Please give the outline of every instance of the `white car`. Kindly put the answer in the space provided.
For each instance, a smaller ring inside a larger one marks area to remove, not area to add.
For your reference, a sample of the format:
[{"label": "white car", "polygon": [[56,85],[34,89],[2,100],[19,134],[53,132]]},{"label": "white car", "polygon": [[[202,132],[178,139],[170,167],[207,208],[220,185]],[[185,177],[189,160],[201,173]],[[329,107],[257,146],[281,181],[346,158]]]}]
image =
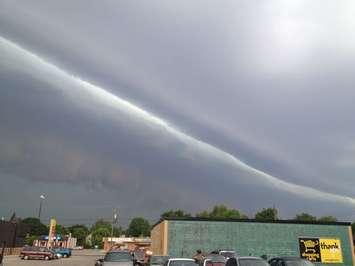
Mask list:
[{"label": "white car", "polygon": [[168,259],[164,265],[165,266],[196,266],[195,260],[188,258],[170,258],[169,261]]}]

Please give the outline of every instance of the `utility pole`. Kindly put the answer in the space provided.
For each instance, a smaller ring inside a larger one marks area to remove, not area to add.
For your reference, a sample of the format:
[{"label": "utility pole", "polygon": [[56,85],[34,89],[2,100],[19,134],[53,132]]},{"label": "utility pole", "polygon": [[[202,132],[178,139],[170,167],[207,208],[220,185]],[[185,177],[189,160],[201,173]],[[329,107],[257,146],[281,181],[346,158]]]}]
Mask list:
[{"label": "utility pole", "polygon": [[42,194],[40,197],[40,203],[38,215],[38,216],[39,221],[41,217],[42,205],[45,198],[44,194],[43,196]]},{"label": "utility pole", "polygon": [[114,224],[116,224],[118,219],[118,214],[117,209],[114,209],[113,212],[112,222],[111,235],[111,242],[113,242],[113,234]]},{"label": "utility pole", "polygon": [[2,243],[2,247],[0,255],[0,264],[1,266],[3,261],[4,255],[4,251],[6,246],[6,242],[5,241]]}]

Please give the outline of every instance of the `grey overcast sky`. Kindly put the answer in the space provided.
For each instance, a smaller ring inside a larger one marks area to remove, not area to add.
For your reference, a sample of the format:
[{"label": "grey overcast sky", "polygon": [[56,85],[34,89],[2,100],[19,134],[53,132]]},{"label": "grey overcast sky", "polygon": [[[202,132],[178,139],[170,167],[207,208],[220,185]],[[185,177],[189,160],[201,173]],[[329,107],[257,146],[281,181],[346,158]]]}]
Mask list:
[{"label": "grey overcast sky", "polygon": [[259,209],[276,205],[282,218],[292,218],[296,213],[307,212],[317,215],[335,215],[341,220],[355,220],[355,36],[354,1],[301,0],[241,1],[113,1],[37,1],[0,0],[0,216],[8,217],[14,210],[21,217],[37,215],[40,194],[46,194],[43,214],[44,220],[55,215],[62,224],[89,223],[100,217],[109,217],[113,207],[119,208],[122,223],[126,224],[131,216],[144,216],[154,221],[162,211],[172,208],[181,208],[194,213],[221,203],[239,209],[251,216]]}]

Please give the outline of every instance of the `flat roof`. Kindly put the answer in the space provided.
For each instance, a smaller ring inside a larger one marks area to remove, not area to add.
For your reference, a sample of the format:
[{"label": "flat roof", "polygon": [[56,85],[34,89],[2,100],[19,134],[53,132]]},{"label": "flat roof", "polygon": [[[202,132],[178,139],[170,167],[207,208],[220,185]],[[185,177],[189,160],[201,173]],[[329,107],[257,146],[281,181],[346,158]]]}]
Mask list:
[{"label": "flat roof", "polygon": [[326,225],[347,226],[351,226],[351,222],[329,222],[309,221],[287,220],[267,220],[245,219],[228,219],[208,218],[190,217],[188,218],[174,217],[170,217],[168,218],[164,218],[160,219],[157,223],[155,223],[153,227],[154,227],[164,221],[193,221],[197,222],[201,221],[214,222],[234,222],[255,223],[264,223],[283,224],[300,224],[321,225]]}]

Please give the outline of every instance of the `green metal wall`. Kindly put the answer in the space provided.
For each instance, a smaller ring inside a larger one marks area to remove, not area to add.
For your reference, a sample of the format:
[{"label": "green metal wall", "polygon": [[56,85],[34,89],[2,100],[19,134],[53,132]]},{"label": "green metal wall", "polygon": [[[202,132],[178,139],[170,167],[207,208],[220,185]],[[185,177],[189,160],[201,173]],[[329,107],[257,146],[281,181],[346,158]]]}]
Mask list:
[{"label": "green metal wall", "polygon": [[[247,256],[251,254],[254,256],[260,256],[265,254],[270,258],[276,256],[299,256],[299,250],[298,237],[305,237],[339,238],[341,241],[343,257],[343,264],[333,264],[339,266],[342,265],[353,266],[348,226],[340,225],[299,224],[283,223],[232,222],[209,221],[168,220],[168,252],[170,256],[187,257],[191,257],[195,252],[197,248],[207,252],[218,249],[235,249],[240,256]],[[325,264],[324,265],[331,266],[332,264]]]}]

